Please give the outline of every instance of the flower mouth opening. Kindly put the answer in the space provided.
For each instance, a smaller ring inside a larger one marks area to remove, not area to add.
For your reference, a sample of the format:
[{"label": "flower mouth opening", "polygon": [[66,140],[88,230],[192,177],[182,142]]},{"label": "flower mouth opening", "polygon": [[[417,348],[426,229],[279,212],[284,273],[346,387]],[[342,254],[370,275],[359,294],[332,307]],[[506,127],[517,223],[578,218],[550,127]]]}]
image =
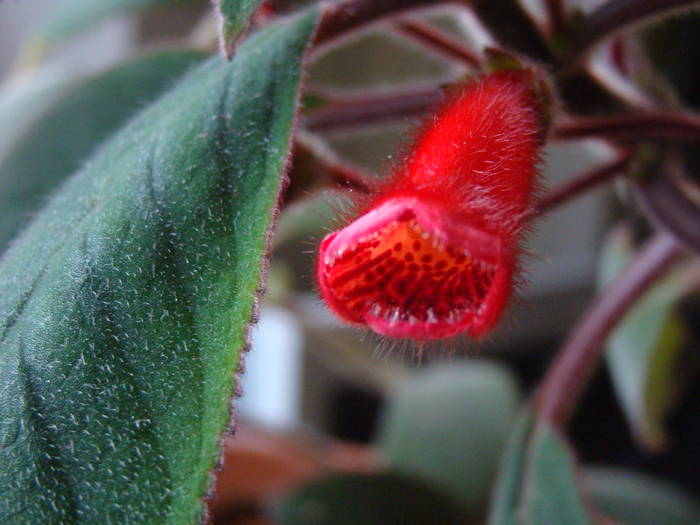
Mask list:
[{"label": "flower mouth opening", "polygon": [[[322,247],[318,271],[322,292],[328,303],[336,308],[343,317],[352,322],[366,324],[378,333],[394,337],[409,337],[417,339],[436,339],[454,336],[470,328],[478,319],[498,272],[497,257],[491,257],[488,261],[475,255],[466,243],[457,244],[442,239],[440,233],[433,233],[421,223],[413,210],[404,208],[402,212],[379,222],[376,229],[361,225],[353,231],[354,223],[341,232],[341,236],[327,238]],[[492,238],[492,253],[501,251],[499,241]],[[483,253],[486,247],[480,246],[477,252]]]}]

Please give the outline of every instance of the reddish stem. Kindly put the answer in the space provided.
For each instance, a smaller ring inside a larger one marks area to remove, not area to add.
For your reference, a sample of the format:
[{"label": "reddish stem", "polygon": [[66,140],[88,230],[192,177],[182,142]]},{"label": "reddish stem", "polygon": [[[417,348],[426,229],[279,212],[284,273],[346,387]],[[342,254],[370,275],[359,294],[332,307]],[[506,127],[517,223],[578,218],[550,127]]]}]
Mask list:
[{"label": "reddish stem", "polygon": [[449,59],[455,59],[463,63],[470,68],[479,68],[481,64],[480,58],[474,53],[465,47],[462,43],[427,24],[414,21],[405,21],[397,23],[396,27],[401,33],[428,48],[444,56]]},{"label": "reddish stem", "polygon": [[332,184],[342,189],[368,194],[371,192],[371,185],[367,182],[367,178],[362,175],[355,170],[344,164],[335,162],[327,164],[325,167],[330,177]]},{"label": "reddish stem", "polygon": [[666,160],[666,165],[661,167],[662,171],[655,176],[642,178],[635,183],[638,197],[643,209],[650,218],[661,227],[670,232],[678,239],[683,242],[697,253],[700,253],[700,207],[684,190],[680,183],[683,176],[682,161],[676,157]]},{"label": "reddish stem", "polygon": [[549,30],[550,34],[555,34],[563,28],[565,21],[565,12],[562,0],[546,0],[545,4],[547,12],[549,25]]},{"label": "reddish stem", "polygon": [[624,273],[603,291],[574,329],[564,346],[550,366],[535,396],[535,403],[539,419],[558,427],[565,425],[572,413],[581,394],[596,369],[602,354],[604,343],[609,334],[635,303],[664,273],[682,252],[680,243],[672,236],[666,233],[657,233],[642,249],[637,257],[629,266]]},{"label": "reddish stem", "polygon": [[536,204],[533,214],[536,217],[543,215],[555,208],[568,202],[583,193],[591,190],[611,180],[618,175],[623,173],[631,157],[630,152],[625,152],[620,157],[609,163],[578,175],[553,189]]},{"label": "reddish stem", "polygon": [[327,4],[314,40],[316,46],[324,44],[344,34],[367,24],[372,23],[385,17],[405,11],[444,3],[445,0],[346,0],[337,3]]},{"label": "reddish stem", "polygon": [[303,124],[306,129],[313,131],[324,131],[399,119],[419,116],[442,99],[443,91],[434,87],[415,91],[389,95],[353,97],[338,99],[329,106],[312,112],[304,117]]},{"label": "reddish stem", "polygon": [[320,182],[324,185],[332,185],[342,189],[368,194],[372,189],[372,179],[360,170],[347,164],[334,155],[332,151],[328,150],[322,142],[317,142],[312,138],[299,133],[295,145],[293,163],[293,167],[291,171],[291,183],[287,191],[287,202],[297,197],[305,194],[314,187],[309,184],[309,180]]},{"label": "reddish stem", "polygon": [[626,140],[661,139],[700,140],[700,117],[686,112],[669,112],[665,113],[648,113],[585,118],[581,118],[561,124],[555,129],[554,138],[563,139],[575,139],[593,137],[603,137]]},{"label": "reddish stem", "polygon": [[566,62],[580,62],[590,51],[594,47],[603,40],[633,24],[640,23],[653,18],[667,14],[672,11],[700,3],[698,0],[616,0],[605,3],[587,17],[581,30],[573,54]]},{"label": "reddish stem", "polygon": [[[553,132],[553,139],[566,140],[589,138],[607,138],[632,141],[652,139],[700,140],[700,116],[687,112],[671,112],[666,113],[652,112],[596,117],[580,118],[559,124]],[[306,125],[309,129],[322,130],[420,115],[436,103],[442,98],[442,91],[436,87],[403,93],[377,96],[368,96],[340,99],[328,107],[315,111],[306,117]]]}]

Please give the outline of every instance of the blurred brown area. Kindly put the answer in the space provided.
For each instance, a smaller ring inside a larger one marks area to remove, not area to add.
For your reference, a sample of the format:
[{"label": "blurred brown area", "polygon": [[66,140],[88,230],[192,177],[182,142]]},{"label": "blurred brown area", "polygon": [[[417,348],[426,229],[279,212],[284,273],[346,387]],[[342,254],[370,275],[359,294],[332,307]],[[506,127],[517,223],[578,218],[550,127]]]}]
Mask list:
[{"label": "blurred brown area", "polygon": [[369,447],[337,441],[298,431],[285,433],[263,429],[249,424],[240,424],[234,435],[226,435],[224,439],[223,467],[216,473],[215,494],[207,503],[210,523],[214,525],[274,525],[265,514],[266,506],[277,496],[311,479],[333,471],[352,472],[370,472],[378,470],[382,463],[376,452]]}]

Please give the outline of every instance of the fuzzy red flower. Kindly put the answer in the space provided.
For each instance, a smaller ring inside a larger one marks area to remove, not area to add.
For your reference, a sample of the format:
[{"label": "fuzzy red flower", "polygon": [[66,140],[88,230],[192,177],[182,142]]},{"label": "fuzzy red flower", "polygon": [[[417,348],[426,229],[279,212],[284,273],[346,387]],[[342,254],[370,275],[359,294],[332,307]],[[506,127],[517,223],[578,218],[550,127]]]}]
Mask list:
[{"label": "fuzzy red flower", "polygon": [[511,293],[525,214],[528,212],[538,170],[539,132],[538,100],[532,88],[532,73],[524,70],[493,73],[464,87],[460,93],[450,96],[439,112],[426,123],[407,159],[367,202],[358,205],[358,218],[342,229],[327,236],[320,245],[317,267],[318,286],[323,299],[333,312],[346,322],[366,326],[383,335],[421,340],[447,338],[465,332],[476,339],[487,334],[498,320]]}]

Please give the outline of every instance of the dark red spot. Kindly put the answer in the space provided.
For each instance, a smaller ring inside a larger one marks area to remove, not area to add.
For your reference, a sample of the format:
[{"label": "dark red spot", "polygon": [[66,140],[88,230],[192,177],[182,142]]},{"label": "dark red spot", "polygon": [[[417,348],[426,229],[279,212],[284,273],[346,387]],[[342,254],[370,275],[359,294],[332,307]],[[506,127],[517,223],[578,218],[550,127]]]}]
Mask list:
[{"label": "dark red spot", "polygon": [[342,286],[360,275],[373,266],[377,265],[390,256],[391,252],[390,250],[386,250],[373,259],[372,259],[345,272],[340,275],[334,277],[330,282],[331,285],[338,287]]},{"label": "dark red spot", "polygon": [[399,279],[401,280],[396,281],[394,285],[394,288],[398,295],[402,296],[405,294],[409,281],[406,279]]}]

